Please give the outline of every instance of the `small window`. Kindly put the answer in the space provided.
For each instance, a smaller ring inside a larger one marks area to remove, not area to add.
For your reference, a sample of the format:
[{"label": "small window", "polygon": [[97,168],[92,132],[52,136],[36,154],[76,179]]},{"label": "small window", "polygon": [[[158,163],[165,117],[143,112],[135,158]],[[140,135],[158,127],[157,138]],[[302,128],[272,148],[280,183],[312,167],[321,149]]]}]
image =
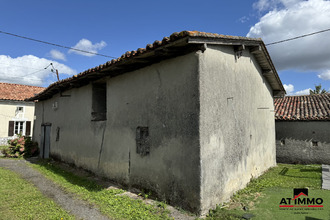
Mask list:
[{"label": "small window", "polygon": [[149,134],[148,127],[137,127],[136,132],[136,146],[137,144],[136,152],[142,156],[148,155],[150,152]]},{"label": "small window", "polygon": [[107,102],[106,91],[107,93],[106,87],[106,83],[94,83],[92,89],[92,111],[91,116],[92,114],[92,121],[101,121],[106,120],[107,106]]},{"label": "small window", "polygon": [[56,141],[59,141],[60,137],[60,129],[58,126],[56,129]]},{"label": "small window", "polygon": [[312,146],[318,146],[318,141],[314,140],[312,142]]},{"label": "small window", "polygon": [[15,112],[15,116],[17,117],[21,116],[22,118],[24,111],[24,107],[22,106],[17,106]]},{"label": "small window", "polygon": [[21,106],[20,106],[16,108],[16,112],[19,113],[23,113],[24,108]]}]

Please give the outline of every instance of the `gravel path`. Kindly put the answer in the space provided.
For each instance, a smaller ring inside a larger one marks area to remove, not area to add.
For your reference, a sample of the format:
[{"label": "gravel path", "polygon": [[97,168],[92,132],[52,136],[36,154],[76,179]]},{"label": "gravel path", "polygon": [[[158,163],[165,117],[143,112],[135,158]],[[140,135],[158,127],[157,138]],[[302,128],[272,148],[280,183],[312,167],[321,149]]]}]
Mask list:
[{"label": "gravel path", "polygon": [[23,178],[27,180],[36,186],[43,194],[52,199],[59,205],[73,215],[78,219],[88,219],[105,220],[110,219],[103,215],[95,208],[91,206],[85,202],[75,198],[68,193],[63,191],[60,187],[49,180],[37,171],[27,165],[28,161],[22,160],[17,160],[1,159],[0,157],[0,167],[4,167],[17,173]]}]

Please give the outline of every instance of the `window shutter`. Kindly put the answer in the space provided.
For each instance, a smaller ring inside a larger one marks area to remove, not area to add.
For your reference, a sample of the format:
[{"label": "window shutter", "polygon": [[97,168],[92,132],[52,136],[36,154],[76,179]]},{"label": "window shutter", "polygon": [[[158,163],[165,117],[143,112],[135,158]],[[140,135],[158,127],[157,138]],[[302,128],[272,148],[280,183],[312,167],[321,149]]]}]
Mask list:
[{"label": "window shutter", "polygon": [[9,125],[8,134],[9,137],[14,135],[14,121],[9,121]]},{"label": "window shutter", "polygon": [[25,135],[28,136],[31,134],[31,121],[26,121],[26,130]]}]

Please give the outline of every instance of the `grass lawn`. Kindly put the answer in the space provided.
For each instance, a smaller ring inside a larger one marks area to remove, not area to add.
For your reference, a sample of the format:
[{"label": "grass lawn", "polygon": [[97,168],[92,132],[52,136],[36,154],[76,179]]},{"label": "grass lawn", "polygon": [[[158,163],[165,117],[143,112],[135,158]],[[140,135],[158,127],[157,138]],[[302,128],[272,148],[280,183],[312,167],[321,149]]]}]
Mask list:
[{"label": "grass lawn", "polygon": [[139,200],[135,200],[126,196],[118,196],[126,191],[119,189],[108,189],[99,185],[95,182],[86,178],[78,176],[62,169],[55,165],[46,161],[41,161],[36,164],[31,164],[31,166],[39,171],[48,178],[61,186],[65,190],[69,192],[74,193],[80,198],[87,201],[91,204],[97,205],[102,213],[114,219],[172,219],[168,216],[169,212],[165,208],[167,204],[161,203],[157,206],[148,205]]},{"label": "grass lawn", "polygon": [[[251,213],[253,216],[251,219],[261,220],[268,219],[278,219],[282,220],[287,219],[308,219],[312,220],[323,219],[330,219],[330,191],[321,189],[321,179],[322,177],[320,165],[302,165],[278,164],[278,166],[272,168],[260,177],[250,182],[248,186],[237,193],[233,196],[231,201],[223,206],[211,211],[207,219],[239,219],[244,215],[248,217]],[[308,198],[323,198],[323,208],[279,208],[282,198],[293,198],[293,188],[308,188]]]},{"label": "grass lawn", "polygon": [[6,169],[0,168],[0,219],[12,220],[17,219],[61,219],[74,219],[74,217],[69,215],[67,212],[62,209],[50,199],[42,195],[42,193],[35,187],[32,184],[21,178],[15,173]]}]

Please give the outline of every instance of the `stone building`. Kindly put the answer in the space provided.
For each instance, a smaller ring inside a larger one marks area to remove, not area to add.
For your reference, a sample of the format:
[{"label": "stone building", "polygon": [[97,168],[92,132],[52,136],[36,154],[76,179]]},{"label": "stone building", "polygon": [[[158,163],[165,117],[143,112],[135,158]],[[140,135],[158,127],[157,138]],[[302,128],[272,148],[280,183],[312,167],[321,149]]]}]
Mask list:
[{"label": "stone building", "polygon": [[159,198],[172,204],[203,215],[211,208],[229,199],[234,192],[246,186],[251,177],[257,177],[270,167],[275,166],[275,129],[273,96],[283,95],[285,91],[263,42],[259,39],[229,36],[193,31],[182,31],[134,51],[126,52],[123,56],[69,78],[53,84],[30,100],[37,100],[34,139],[40,143],[42,157],[50,156],[76,165],[131,187],[143,188]]},{"label": "stone building", "polygon": [[277,162],[282,163],[325,164],[330,164],[330,94],[295,96],[287,96],[283,98],[276,98],[275,103],[276,115],[275,113],[276,125],[276,152]]}]

